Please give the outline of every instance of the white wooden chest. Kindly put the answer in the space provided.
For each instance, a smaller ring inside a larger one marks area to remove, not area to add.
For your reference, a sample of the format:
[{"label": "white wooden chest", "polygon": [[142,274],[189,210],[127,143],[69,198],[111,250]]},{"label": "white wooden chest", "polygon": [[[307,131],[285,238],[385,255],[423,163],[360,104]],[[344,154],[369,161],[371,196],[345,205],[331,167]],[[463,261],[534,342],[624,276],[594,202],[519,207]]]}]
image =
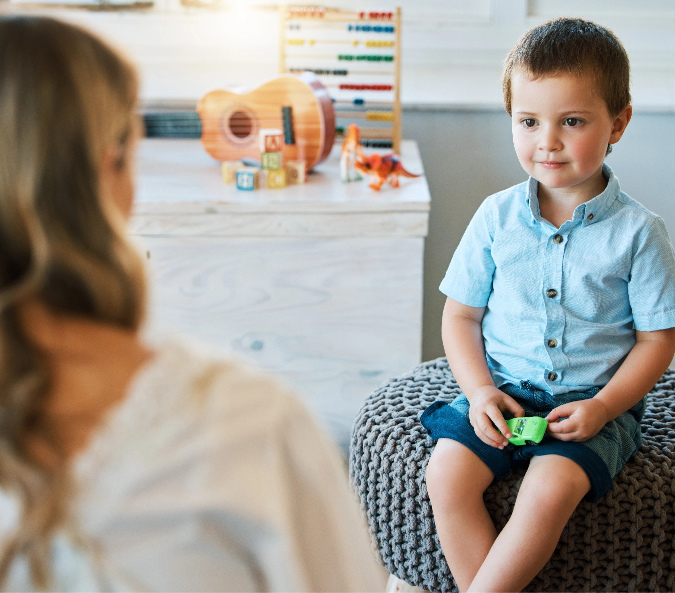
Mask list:
[{"label": "white wooden chest", "polygon": [[[368,188],[368,181],[341,183],[339,169],[339,144],[334,147],[330,157],[309,174],[307,184],[245,192],[222,182],[220,164],[205,153],[199,140],[171,139],[143,139],[139,151],[136,206],[130,227],[149,257],[152,302],[149,332],[153,337],[168,333],[186,334],[274,373],[296,390],[325,422],[343,450],[347,449],[352,422],[365,396],[388,378],[407,371],[421,361],[423,247],[428,226],[429,192],[425,177],[402,179],[398,190],[385,185],[379,193]],[[402,142],[401,159],[407,171],[423,173],[418,147],[412,140]]]}]

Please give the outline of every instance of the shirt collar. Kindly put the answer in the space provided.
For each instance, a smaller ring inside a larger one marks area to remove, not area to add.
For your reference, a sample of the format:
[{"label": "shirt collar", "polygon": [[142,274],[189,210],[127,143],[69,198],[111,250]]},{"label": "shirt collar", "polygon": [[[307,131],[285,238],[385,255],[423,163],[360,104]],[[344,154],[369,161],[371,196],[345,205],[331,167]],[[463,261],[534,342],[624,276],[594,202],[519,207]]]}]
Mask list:
[{"label": "shirt collar", "polygon": [[[605,189],[602,193],[588,201],[578,206],[575,210],[572,220],[574,221],[583,220],[582,224],[591,224],[600,221],[607,213],[620,192],[620,188],[618,179],[608,165],[604,162],[602,170],[603,175],[607,180],[607,185]],[[530,176],[529,180],[526,198],[532,217],[532,223],[546,223],[541,216],[537,197],[538,181]]]}]

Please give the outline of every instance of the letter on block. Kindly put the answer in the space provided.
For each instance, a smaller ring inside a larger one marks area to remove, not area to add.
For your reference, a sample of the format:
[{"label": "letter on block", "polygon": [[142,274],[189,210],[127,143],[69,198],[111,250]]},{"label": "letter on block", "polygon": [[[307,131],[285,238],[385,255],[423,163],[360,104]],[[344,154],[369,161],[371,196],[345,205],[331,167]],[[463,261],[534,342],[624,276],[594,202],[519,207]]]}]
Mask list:
[{"label": "letter on block", "polygon": [[236,171],[244,167],[244,163],[240,160],[235,161],[226,161],[222,163],[222,171],[223,181],[227,184],[232,184],[236,183]]},{"label": "letter on block", "polygon": [[259,133],[260,147],[261,153],[270,152],[280,152],[283,148],[283,137],[281,129],[261,129]]},{"label": "letter on block", "polygon": [[241,190],[252,191],[259,187],[259,176],[260,174],[258,169],[254,167],[244,167],[236,171],[236,187]]},{"label": "letter on block", "polygon": [[278,189],[286,187],[286,171],[283,169],[279,169],[277,170],[269,170],[265,171],[266,179],[266,184],[267,188],[272,189]]},{"label": "letter on block", "polygon": [[306,166],[304,161],[288,161],[286,165],[287,181],[288,184],[301,184],[306,182]]},{"label": "letter on block", "polygon": [[262,152],[261,155],[261,165],[263,169],[268,170],[277,170],[282,168],[282,152]]}]

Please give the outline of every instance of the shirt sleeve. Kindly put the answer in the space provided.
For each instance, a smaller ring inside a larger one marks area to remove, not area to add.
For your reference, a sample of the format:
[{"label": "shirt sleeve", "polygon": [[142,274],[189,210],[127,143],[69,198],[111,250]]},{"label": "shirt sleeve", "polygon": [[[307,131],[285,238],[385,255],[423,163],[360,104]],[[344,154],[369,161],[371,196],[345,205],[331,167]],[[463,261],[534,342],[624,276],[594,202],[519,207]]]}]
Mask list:
[{"label": "shirt sleeve", "polygon": [[658,216],[641,239],[633,258],[628,290],[635,329],[639,331],[653,331],[675,327],[675,254],[663,220]]},{"label": "shirt sleeve", "polygon": [[483,307],[487,305],[492,288],[492,283],[495,265],[492,255],[493,234],[490,213],[490,202],[488,198],[479,208],[470,222],[452,258],[444,278],[439,288],[445,295],[465,305],[475,307]]}]

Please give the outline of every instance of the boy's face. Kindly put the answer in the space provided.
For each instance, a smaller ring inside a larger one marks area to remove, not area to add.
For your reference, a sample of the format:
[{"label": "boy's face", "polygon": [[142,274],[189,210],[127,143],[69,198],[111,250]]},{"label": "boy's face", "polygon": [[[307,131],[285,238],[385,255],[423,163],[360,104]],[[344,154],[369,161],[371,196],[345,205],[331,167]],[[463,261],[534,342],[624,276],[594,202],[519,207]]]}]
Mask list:
[{"label": "boy's face", "polygon": [[519,161],[526,172],[547,188],[572,191],[583,201],[593,198],[602,178],[602,168],[608,144],[618,142],[630,119],[631,107],[627,106],[618,117],[611,117],[605,102],[596,90],[594,79],[590,74],[578,76],[569,74],[555,74],[534,80],[525,72],[516,69],[512,78],[512,129],[514,145]]}]

